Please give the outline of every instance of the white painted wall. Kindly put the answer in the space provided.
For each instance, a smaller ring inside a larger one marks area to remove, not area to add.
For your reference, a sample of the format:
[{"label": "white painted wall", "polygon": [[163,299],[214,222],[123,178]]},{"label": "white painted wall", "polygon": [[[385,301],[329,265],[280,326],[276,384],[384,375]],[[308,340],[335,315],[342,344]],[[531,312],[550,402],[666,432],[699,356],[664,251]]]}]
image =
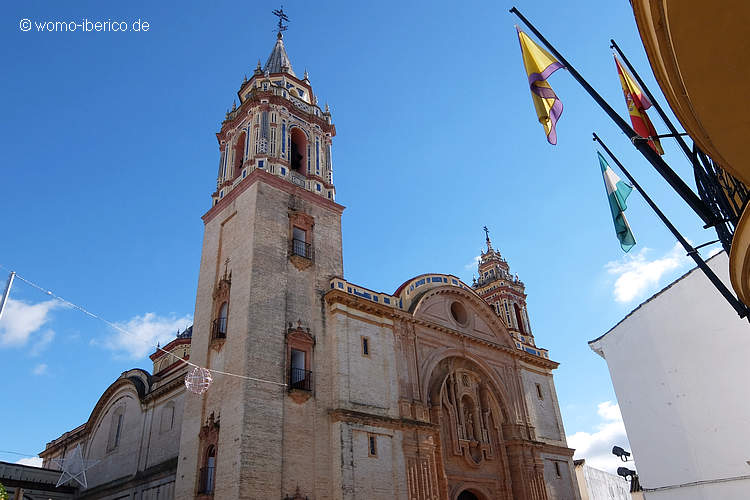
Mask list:
[{"label": "white painted wall", "polygon": [[[693,270],[635,310],[607,334],[590,343],[591,348],[606,359],[614,386],[646,499],[703,500],[747,500],[750,496],[750,401],[748,388],[750,360],[750,323],[740,319],[700,270]],[[728,257],[723,252],[709,261],[709,265],[729,288]],[[706,482],[697,486],[689,483]]]},{"label": "white painted wall", "polygon": [[585,464],[575,466],[576,477],[581,495],[582,500],[631,500],[630,487],[630,482],[621,477],[589,466]]}]

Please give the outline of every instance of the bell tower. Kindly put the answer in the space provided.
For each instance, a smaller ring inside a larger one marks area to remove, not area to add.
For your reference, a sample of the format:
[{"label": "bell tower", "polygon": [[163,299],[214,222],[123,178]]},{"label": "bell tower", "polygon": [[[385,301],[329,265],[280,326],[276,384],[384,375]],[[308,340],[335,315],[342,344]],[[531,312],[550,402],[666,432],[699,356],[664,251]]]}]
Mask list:
[{"label": "bell tower", "polygon": [[335,132],[329,108],[320,109],[306,70],[302,79],[295,74],[283,43],[283,33],[279,30],[276,42],[264,67],[259,61],[250,80],[245,77],[238,92],[239,106],[235,102],[227,112],[217,137],[221,154],[217,182],[217,190],[212,194],[213,204],[217,204],[254,170],[260,169],[328,200],[335,201],[331,152],[332,138]]},{"label": "bell tower", "polygon": [[206,393],[186,395],[174,498],[279,498],[294,494],[295,485],[331,480],[333,462],[315,460],[316,450],[330,448],[329,435],[314,432],[314,424],[328,420],[324,370],[329,340],[325,336],[323,296],[334,276],[343,276],[341,225],[342,206],[335,202],[331,150],[335,130],[328,107],[321,109],[306,70],[301,79],[294,70],[284,44],[285,14],[277,10],[280,20],[275,42],[264,67],[259,61],[250,78],[245,77],[237,93],[237,100],[226,114],[217,137],[220,155],[216,189],[211,195],[211,207],[202,217],[205,226],[195,309],[190,361],[214,371],[213,380]]},{"label": "bell tower", "polygon": [[494,308],[496,313],[503,321],[516,341],[529,346],[535,347],[534,337],[531,330],[526,305],[525,284],[515,275],[511,274],[509,264],[501,255],[499,251],[493,248],[489,235],[489,231],[485,225],[484,229],[486,236],[486,251],[481,252],[478,265],[478,276],[471,285],[477,293]]}]

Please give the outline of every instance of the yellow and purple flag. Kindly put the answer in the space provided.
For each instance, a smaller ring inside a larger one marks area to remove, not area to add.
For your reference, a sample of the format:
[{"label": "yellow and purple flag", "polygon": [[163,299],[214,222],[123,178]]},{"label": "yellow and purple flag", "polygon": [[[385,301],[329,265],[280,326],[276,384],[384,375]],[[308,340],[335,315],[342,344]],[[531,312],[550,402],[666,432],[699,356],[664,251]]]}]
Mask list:
[{"label": "yellow and purple flag", "polygon": [[617,56],[614,56],[619,77],[628,109],[634,131],[643,138],[648,139],[648,143],[651,148],[662,156],[664,152],[657,136],[658,135],[646,112],[646,110],[653,105],[634,79],[632,75],[622,66]]},{"label": "yellow and purple flag", "polygon": [[553,73],[564,66],[543,48],[538,45],[516,26],[519,38],[524,66],[526,71],[534,105],[539,121],[543,126],[549,143],[555,145],[557,141],[555,126],[562,113],[563,107],[562,103],[557,97],[555,93],[546,80]]}]

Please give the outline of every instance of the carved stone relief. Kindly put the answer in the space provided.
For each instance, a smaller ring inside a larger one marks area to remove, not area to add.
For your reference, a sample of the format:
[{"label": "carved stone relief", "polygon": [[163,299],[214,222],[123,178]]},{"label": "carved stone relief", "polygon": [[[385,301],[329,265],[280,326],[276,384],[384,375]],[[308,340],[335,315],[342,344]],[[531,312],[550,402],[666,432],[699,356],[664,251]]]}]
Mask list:
[{"label": "carved stone relief", "polygon": [[441,391],[441,401],[443,416],[447,425],[443,426],[444,432],[447,431],[446,444],[450,442],[453,455],[464,457],[470,465],[477,466],[486,460],[493,460],[495,456],[495,447],[494,443],[500,435],[498,406],[486,382],[478,374],[462,369],[458,369],[451,372],[446,378]]}]

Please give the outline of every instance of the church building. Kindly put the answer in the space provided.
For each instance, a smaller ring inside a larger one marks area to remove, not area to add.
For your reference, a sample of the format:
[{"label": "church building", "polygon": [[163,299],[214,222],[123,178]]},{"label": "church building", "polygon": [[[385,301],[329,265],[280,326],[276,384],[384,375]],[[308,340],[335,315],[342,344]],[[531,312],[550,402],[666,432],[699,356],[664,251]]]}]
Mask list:
[{"label": "church building", "polygon": [[[92,442],[80,435],[88,459],[105,459],[116,439],[133,445],[136,458],[149,440],[119,437],[120,428],[141,434],[147,421],[157,437],[169,433],[180,446],[167,446],[172,456],[161,454],[150,485],[168,484],[159,498],[192,499],[229,499],[578,500],[571,450],[567,445],[552,375],[558,365],[535,342],[527,313],[525,287],[487,237],[477,280],[469,286],[453,275],[437,273],[408,278],[392,293],[377,292],[346,280],[343,274],[341,216],[345,208],[336,202],[331,145],[336,132],[328,106],[321,110],[306,71],[302,78],[294,72],[280,29],[270,56],[238,90],[239,103],[228,112],[217,135],[220,154],[217,185],[203,219],[205,226],[194,319],[189,340],[170,346],[171,351],[212,372],[211,385],[201,395],[168,385],[148,400],[149,389],[191,369],[154,353],[154,375],[131,373],[112,390],[131,391],[131,404],[108,397],[84,429],[102,434]],[[142,408],[174,398],[168,423],[160,406],[149,417]],[[149,467],[126,469],[133,489]],[[105,498],[152,498],[124,489]],[[111,467],[97,481],[115,481],[117,474]]]}]

